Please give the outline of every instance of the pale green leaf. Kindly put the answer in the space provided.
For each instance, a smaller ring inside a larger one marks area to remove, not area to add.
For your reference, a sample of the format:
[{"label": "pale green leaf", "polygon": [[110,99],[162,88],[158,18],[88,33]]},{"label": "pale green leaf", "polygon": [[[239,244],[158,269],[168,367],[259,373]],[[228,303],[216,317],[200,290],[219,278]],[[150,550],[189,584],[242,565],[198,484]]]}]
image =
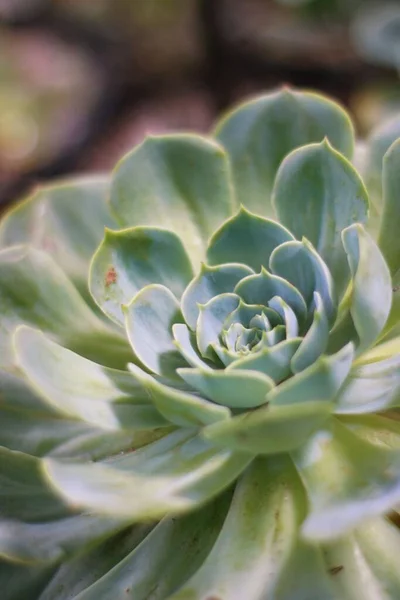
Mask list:
[{"label": "pale green leaf", "polygon": [[185,250],[178,236],[173,232],[159,228],[143,227],[134,228],[117,231],[106,230],[104,239],[93,258],[90,271],[90,290],[96,302],[105,313],[109,317],[119,325],[124,325],[124,319],[122,305],[129,303],[136,294],[144,287],[151,284],[160,284],[166,286],[175,296],[180,297],[193,276],[191,265]]},{"label": "pale green leaf", "polygon": [[234,211],[234,203],[228,159],[223,149],[216,142],[199,136],[183,134],[154,137],[147,137],[143,143],[121,160],[114,171],[111,189],[111,206],[120,225],[126,227],[138,225],[163,226],[181,236],[193,262],[197,265],[204,259],[206,242],[213,232]]},{"label": "pale green leaf", "polygon": [[175,323],[182,322],[179,304],[174,295],[165,286],[153,284],[143,288],[124,309],[126,322],[126,328],[129,340],[136,356],[146,368],[157,374],[174,378],[176,367],[186,366],[186,362],[176,348],[172,332],[172,327]]},{"label": "pale green leaf", "polygon": [[333,409],[333,404],[326,402],[302,402],[289,405],[267,405],[251,412],[236,416],[226,421],[210,425],[202,430],[202,436],[217,446],[224,448],[229,448],[235,451],[252,452],[256,454],[278,454],[282,452],[288,452],[305,443],[312,433],[322,425],[328,418]]},{"label": "pale green leaf", "polygon": [[260,97],[243,104],[227,115],[217,126],[216,136],[228,151],[232,162],[235,187],[237,192],[238,200],[251,210],[267,216],[273,216],[270,194],[278,167],[287,154],[296,148],[312,142],[319,142],[327,136],[333,146],[351,159],[353,151],[353,128],[349,117],[340,106],[322,96],[310,92],[296,91],[285,88],[280,91],[274,92]]},{"label": "pale green leaf", "polygon": [[383,157],[383,170],[382,174],[383,194],[383,202],[381,219],[378,240],[378,244],[392,275],[396,274],[400,267],[400,240],[399,235],[400,221],[400,140],[395,141]]},{"label": "pale green leaf", "polygon": [[352,165],[325,140],[319,144],[313,144],[297,149],[284,159],[277,174],[273,194],[273,201],[279,219],[294,235],[298,239],[305,237],[311,242],[330,270],[339,296],[344,292],[350,278],[350,274],[345,252],[342,245],[341,234],[342,230],[354,223],[366,223],[368,211],[368,194],[360,177]]},{"label": "pale green leaf", "polygon": [[301,344],[301,338],[294,338],[292,339],[283,341],[275,346],[264,348],[257,352],[250,353],[249,355],[238,359],[228,366],[228,371],[233,370],[242,369],[256,371],[263,373],[273,379],[275,383],[279,383],[291,375],[291,369],[290,362],[293,356]]},{"label": "pale green leaf", "polygon": [[211,347],[212,344],[217,343],[222,332],[224,323],[228,316],[239,306],[240,298],[235,294],[229,293],[225,293],[215,297],[205,304],[200,306],[200,312],[196,332],[197,345],[204,358],[213,358]]},{"label": "pale green leaf", "polygon": [[220,294],[232,292],[239,281],[254,272],[248,266],[241,264],[231,263],[214,266],[209,266],[203,263],[199,273],[188,286],[182,296],[181,303],[182,313],[188,326],[195,331],[197,322],[200,311],[198,304],[205,304],[215,296]]},{"label": "pale green leaf", "polygon": [[319,293],[315,291],[314,296],[314,303],[315,307],[312,324],[306,333],[300,346],[292,358],[290,365],[292,372],[297,373],[312,365],[325,351],[327,347],[329,335],[329,325],[323,302]]},{"label": "pale green leaf", "polygon": [[268,265],[270,256],[274,249],[281,244],[294,239],[293,235],[284,227],[277,222],[263,218],[250,212],[242,206],[238,213],[225,222],[212,236],[207,248],[207,260],[212,266],[230,262],[244,263],[256,271]]},{"label": "pale green leaf", "polygon": [[192,387],[207,398],[218,404],[234,408],[252,408],[257,407],[265,403],[266,396],[275,385],[273,380],[265,374],[256,371],[238,370],[236,371],[191,369],[178,369],[179,375]]}]

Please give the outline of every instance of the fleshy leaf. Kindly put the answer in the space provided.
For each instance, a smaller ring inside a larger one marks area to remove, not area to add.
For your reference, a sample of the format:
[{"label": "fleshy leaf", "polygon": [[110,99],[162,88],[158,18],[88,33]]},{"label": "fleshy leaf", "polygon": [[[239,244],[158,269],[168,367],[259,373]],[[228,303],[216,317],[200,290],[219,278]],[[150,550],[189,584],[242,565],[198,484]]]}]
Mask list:
[{"label": "fleshy leaf", "polygon": [[275,385],[272,379],[266,375],[256,371],[238,370],[239,371],[214,370],[204,371],[200,369],[179,369],[178,373],[187,383],[203,395],[218,404],[234,408],[252,408],[257,407],[265,403],[265,398],[268,393]]},{"label": "fleshy leaf", "polygon": [[350,301],[350,311],[360,342],[356,352],[360,353],[368,349],[376,340],[384,327],[390,312],[392,300],[392,289],[390,273],[383,257],[377,245],[361,225],[354,225],[343,231],[343,244],[347,254],[352,276],[352,287]]},{"label": "fleshy leaf", "polygon": [[159,382],[153,377],[145,373],[135,365],[130,364],[129,367],[134,376],[139,380],[148,393],[155,406],[162,415],[166,418],[168,422],[184,427],[196,427],[213,423],[229,418],[230,412],[227,408],[213,404],[202,398],[189,393],[172,388]]},{"label": "fleshy leaf", "polygon": [[[112,569],[75,598],[79,600],[109,600],[111,589],[113,600],[147,600],[152,597],[156,600],[170,598],[170,594],[198,569],[212,548],[227,511],[230,496],[225,494],[213,503],[189,515],[177,519],[173,517],[162,520],[146,538]],[[43,600],[55,600],[57,599],[44,596]],[[173,549],[180,549],[176,553]]]},{"label": "fleshy leaf", "polygon": [[273,210],[270,201],[270,195],[277,170],[281,162],[289,152],[298,147],[313,142],[319,142],[327,136],[333,146],[351,159],[353,151],[353,129],[350,119],[341,107],[320,95],[308,92],[299,92],[284,88],[283,90],[266,95],[241,105],[229,114],[217,125],[216,136],[228,151],[232,162],[234,181],[239,201],[255,212],[273,217]]},{"label": "fleshy leaf", "polygon": [[263,373],[270,377],[277,383],[287,378],[291,373],[291,368],[290,363],[291,359],[301,344],[301,338],[294,338],[292,339],[283,341],[275,346],[262,349],[260,351],[251,353],[246,357],[237,359],[228,367],[228,371],[233,370],[242,369],[256,371]]},{"label": "fleshy leaf", "polygon": [[292,308],[279,296],[274,296],[268,303],[269,307],[275,310],[281,316],[286,328],[286,335],[287,339],[289,339],[297,337],[299,333],[299,328],[297,319],[295,314]]},{"label": "fleshy leaf", "polygon": [[340,536],[356,527],[363,522],[388,511],[400,501],[400,452],[367,442],[335,420],[331,420],[330,428],[319,431],[300,449],[292,455],[310,499],[310,512],[303,525],[303,534],[312,541],[331,539]]},{"label": "fleshy leaf", "polygon": [[138,224],[165,227],[181,236],[192,260],[197,265],[204,259],[206,242],[213,232],[234,211],[234,204],[228,159],[223,149],[216,142],[194,135],[178,134],[156,137],[147,137],[144,142],[125,157],[117,166],[112,179],[111,196],[111,206],[120,225],[126,227]]},{"label": "fleshy leaf", "polygon": [[251,275],[245,278],[237,284],[234,291],[246,302],[250,304],[262,304],[267,305],[268,301],[275,296],[279,296],[293,309],[302,324],[307,316],[307,308],[304,299],[298,290],[290,283],[284,279],[275,275],[270,274],[264,267],[258,275]]},{"label": "fleshy leaf", "polygon": [[180,353],[191,366],[210,370],[211,366],[203,360],[200,356],[197,348],[196,337],[195,333],[191,332],[186,324],[178,323],[172,326],[174,341],[176,347]]},{"label": "fleshy leaf", "polygon": [[32,597],[39,598],[42,591],[52,576],[56,568],[54,565],[47,565],[39,567],[37,565],[31,566],[32,565],[11,564],[5,561],[0,561],[0,585],[3,592],[3,600],[32,600]]},{"label": "fleshy leaf", "polygon": [[383,159],[383,171],[382,175],[383,191],[383,204],[378,243],[380,249],[393,276],[400,269],[400,240],[399,236],[400,222],[400,202],[399,198],[400,182],[400,138],[389,148]]},{"label": "fleshy leaf", "polygon": [[11,347],[11,336],[18,324],[26,324],[39,328],[44,332],[54,335],[58,341],[84,355],[99,362],[110,360],[110,348],[114,347],[115,357],[111,356],[112,360],[119,364],[121,360],[127,362],[132,355],[126,342],[120,334],[108,328],[94,315],[71,282],[50,256],[40,250],[19,246],[15,246],[0,251],[0,366],[9,367],[13,365],[13,353]]},{"label": "fleshy leaf", "polygon": [[203,263],[199,273],[189,284],[182,296],[181,303],[182,313],[188,326],[193,330],[195,330],[200,310],[198,305],[206,303],[214,297],[222,293],[228,293],[233,291],[237,283],[246,276],[250,275],[254,272],[246,265],[234,263],[230,263],[216,266],[209,266]]},{"label": "fleshy leaf", "polygon": [[333,404],[326,402],[306,402],[282,406],[278,405],[262,407],[252,412],[237,416],[226,421],[208,426],[202,430],[202,436],[217,446],[224,448],[229,448],[236,451],[251,452],[258,454],[276,454],[290,451],[305,443],[311,434],[323,424],[333,410]]},{"label": "fleshy leaf", "polygon": [[133,520],[145,520],[159,518],[173,511],[175,515],[192,509],[214,497],[228,486],[244,469],[253,458],[250,454],[218,449],[198,437],[193,437],[193,430],[189,429],[170,434],[161,440],[135,452],[110,460],[104,464],[77,464],[45,459],[44,466],[49,484],[64,498],[75,505],[100,514]]},{"label": "fleshy leaf", "polygon": [[18,365],[35,389],[59,412],[70,417],[77,418],[105,429],[146,429],[165,426],[166,422],[151,405],[144,389],[128,373],[107,368],[88,360],[53,342],[44,336],[40,331],[22,325],[17,331],[14,338],[17,355]]},{"label": "fleshy leaf", "polygon": [[283,244],[274,251],[271,257],[270,266],[273,273],[289,281],[293,286],[297,288],[302,295],[309,309],[314,308],[313,304],[314,294],[315,291],[319,293],[323,301],[327,316],[330,322],[334,321],[336,313],[336,300],[334,284],[331,275],[327,266],[312,246],[306,239],[301,242],[296,241]]},{"label": "fleshy leaf", "polygon": [[204,305],[200,307],[200,313],[197,326],[196,335],[198,348],[205,358],[212,358],[212,354],[210,348],[212,344],[218,342],[220,334],[222,333],[223,325],[228,315],[238,307],[241,299],[236,294],[226,293],[215,297]]},{"label": "fleshy leaf", "polygon": [[262,266],[267,266],[271,254],[276,247],[285,242],[294,240],[293,235],[281,225],[275,221],[269,220],[249,212],[242,206],[238,213],[225,222],[213,235],[209,243],[207,251],[207,259],[210,264],[215,265],[231,262],[243,263],[256,271],[260,270]]},{"label": "fleshy leaf", "polygon": [[0,245],[4,247],[28,243],[35,248],[48,252],[74,282],[82,293],[88,296],[87,281],[88,268],[92,255],[101,241],[105,227],[113,227],[116,223],[109,213],[107,202],[110,184],[109,179],[104,177],[96,177],[61,181],[55,184],[42,187],[25,201],[18,204],[6,213],[0,225]]},{"label": "fleshy leaf", "polygon": [[273,192],[273,201],[279,219],[294,235],[297,239],[308,238],[331,271],[339,297],[343,293],[350,279],[350,275],[346,255],[342,244],[341,231],[354,223],[366,223],[368,208],[368,194],[360,177],[352,165],[325,140],[319,144],[313,144],[297,149],[284,159],[278,171]]},{"label": "fleshy leaf", "polygon": [[186,362],[175,346],[172,331],[173,323],[182,322],[179,304],[174,295],[165,286],[153,284],[144,288],[135,296],[130,304],[124,308],[128,338],[137,357],[145,367],[156,374],[174,378],[176,367],[186,366]]},{"label": "fleshy leaf", "polygon": [[351,371],[348,378],[340,392],[337,402],[337,407],[336,412],[341,414],[346,413],[353,413],[376,412],[382,410],[386,410],[392,407],[400,406],[400,354],[394,354],[393,356],[376,362],[371,362],[366,364],[356,365]]},{"label": "fleshy leaf", "polygon": [[327,347],[329,335],[329,325],[327,317],[320,294],[314,291],[314,303],[315,307],[312,324],[305,335],[301,344],[291,361],[291,368],[295,374],[312,365],[325,351]]},{"label": "fleshy leaf", "polygon": [[367,143],[367,160],[366,175],[368,187],[372,192],[371,199],[378,217],[380,217],[381,211],[382,182],[383,160],[384,156],[391,146],[400,136],[400,119],[397,115],[389,118],[372,131]]},{"label": "fleshy leaf", "polygon": [[254,317],[259,317],[262,319],[267,319],[267,321],[271,326],[271,323],[276,324],[281,323],[281,319],[278,313],[265,306],[261,305],[246,304],[241,300],[239,306],[228,316],[223,325],[225,331],[233,324],[240,324],[247,328],[251,328],[255,325],[251,324]]},{"label": "fleshy leaf", "polygon": [[169,600],[198,600],[216,598],[256,600],[272,597],[278,575],[285,564],[296,538],[298,522],[302,516],[303,494],[300,483],[290,462],[285,456],[270,459],[265,457],[256,459],[238,483],[228,515],[216,542],[204,563],[191,579],[176,593]]},{"label": "fleshy leaf", "polygon": [[322,402],[333,401],[338,391],[347,377],[351,367],[354,355],[354,346],[350,343],[334,355],[326,356],[322,356],[312,365],[300,373],[289,379],[270,392],[267,400],[275,405],[280,405],[312,401],[320,401]]},{"label": "fleshy leaf", "polygon": [[144,287],[151,284],[160,284],[166,286],[179,299],[193,275],[189,259],[183,246],[177,235],[170,231],[158,228],[142,227],[135,228],[118,231],[106,230],[104,239],[93,258],[90,271],[90,290],[95,300],[105,314],[118,324],[124,326],[124,319],[122,305],[129,303],[136,294]]}]

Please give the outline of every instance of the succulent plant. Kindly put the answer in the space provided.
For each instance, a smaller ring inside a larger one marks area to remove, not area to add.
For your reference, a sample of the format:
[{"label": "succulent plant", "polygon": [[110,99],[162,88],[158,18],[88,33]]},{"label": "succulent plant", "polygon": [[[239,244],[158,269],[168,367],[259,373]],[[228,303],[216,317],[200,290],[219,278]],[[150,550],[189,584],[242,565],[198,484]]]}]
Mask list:
[{"label": "succulent plant", "polygon": [[353,164],[354,133],[350,119],[340,106],[317,94],[286,89],[248,101],[222,119],[211,138],[186,134],[150,137],[119,162],[111,178],[76,180],[42,188],[6,215],[1,227],[0,278],[0,382],[1,404],[0,585],[4,600],[359,600],[399,600],[400,592],[399,552],[400,450],[399,223],[400,145],[386,129],[373,135],[360,166],[372,198]]}]

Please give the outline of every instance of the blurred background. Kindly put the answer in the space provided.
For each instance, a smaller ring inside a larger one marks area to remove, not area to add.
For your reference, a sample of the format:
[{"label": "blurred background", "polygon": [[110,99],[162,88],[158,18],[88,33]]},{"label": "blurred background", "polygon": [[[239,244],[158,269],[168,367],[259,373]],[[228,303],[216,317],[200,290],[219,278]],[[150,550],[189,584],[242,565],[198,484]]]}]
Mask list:
[{"label": "blurred background", "polygon": [[0,0],[0,210],[41,181],[78,172],[97,172],[110,170],[121,155],[143,139],[146,133],[160,133],[172,130],[192,130],[207,132],[218,114],[237,101],[285,83],[320,90],[337,98],[349,108],[356,121],[359,135],[365,136],[377,124],[400,110],[400,0],[164,0]]}]

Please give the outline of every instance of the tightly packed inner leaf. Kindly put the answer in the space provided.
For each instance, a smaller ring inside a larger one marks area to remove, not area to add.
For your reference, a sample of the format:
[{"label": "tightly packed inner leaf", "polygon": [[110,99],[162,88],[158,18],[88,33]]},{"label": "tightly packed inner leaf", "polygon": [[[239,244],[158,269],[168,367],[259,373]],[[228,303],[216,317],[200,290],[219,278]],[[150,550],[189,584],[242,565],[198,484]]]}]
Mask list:
[{"label": "tightly packed inner leaf", "polygon": [[[0,439],[0,559],[0,586],[7,600],[293,600],[399,600],[400,580],[396,558],[400,551],[400,532],[395,524],[400,504],[400,301],[398,297],[400,238],[395,233],[400,213],[396,193],[400,160],[397,141],[373,173],[384,171],[383,198],[372,189],[373,221],[369,220],[369,196],[361,177],[352,164],[353,128],[343,108],[316,94],[285,90],[248,102],[226,116],[216,128],[217,141],[187,134],[151,137],[119,162],[110,181],[79,181],[45,189],[6,215],[0,230]],[[379,153],[379,161],[392,140],[390,136],[378,137]]]}]

